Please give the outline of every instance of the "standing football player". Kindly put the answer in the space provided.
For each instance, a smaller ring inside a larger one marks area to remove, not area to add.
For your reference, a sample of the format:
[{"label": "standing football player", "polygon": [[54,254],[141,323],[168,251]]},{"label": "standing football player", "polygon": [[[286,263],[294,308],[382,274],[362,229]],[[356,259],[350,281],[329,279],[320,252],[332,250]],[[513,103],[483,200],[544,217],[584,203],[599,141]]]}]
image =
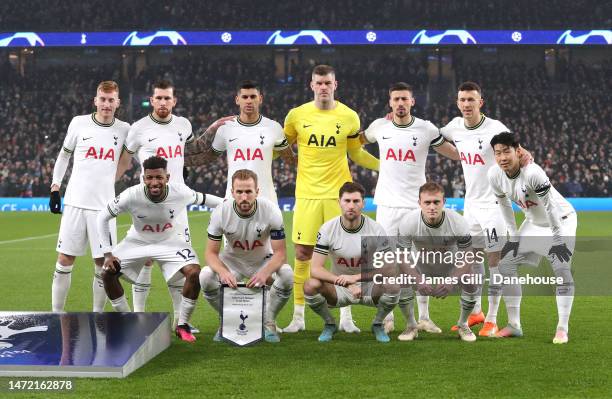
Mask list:
[{"label": "standing football player", "polygon": [[[237,286],[238,280],[245,280],[248,287],[257,287],[270,286],[265,317],[265,341],[274,343],[279,342],[276,325],[276,317],[290,297],[293,284],[293,271],[287,263],[285,237],[282,214],[277,204],[264,198],[258,198],[258,177],[252,170],[241,169],[234,172],[231,178],[233,200],[227,200],[213,211],[208,229],[208,240],[206,248],[206,259],[208,266],[204,267],[200,275],[200,283],[205,297],[212,307],[220,313],[220,284],[226,284],[233,288]],[[224,236],[227,242],[221,252],[221,241]],[[219,330],[213,340],[221,340]]]},{"label": "standing football player", "polygon": [[[419,187],[426,182],[425,168],[430,146],[438,153],[455,160],[459,160],[456,148],[445,140],[438,128],[428,121],[411,116],[411,109],[415,103],[412,87],[404,82],[391,84],[389,91],[389,105],[392,111],[392,119],[382,118],[375,120],[366,130],[362,140],[371,143],[378,143],[380,158],[380,169],[374,199],[376,206],[376,221],[383,226],[389,236],[398,236],[400,222],[405,215],[418,208],[418,197]],[[409,325],[414,318],[413,298],[407,295],[406,288],[400,296],[399,306]],[[428,313],[422,312],[419,318],[418,329],[433,333],[441,333],[441,329],[430,319]],[[390,313],[385,320],[385,332],[393,331],[393,313]]]},{"label": "standing football player", "polygon": [[[563,344],[568,342],[568,326],[574,295],[574,283],[571,271],[571,260],[575,245],[577,222],[576,212],[569,202],[552,186],[544,170],[533,162],[521,168],[520,159],[521,150],[517,140],[512,134],[505,132],[493,137],[490,144],[493,149],[497,164],[488,170],[488,178],[509,232],[509,238],[502,250],[499,270],[504,278],[518,278],[518,266],[522,264],[538,265],[542,256],[546,256],[551,264],[554,275],[559,279],[556,289],[556,299],[558,314],[558,322],[553,344]],[[508,315],[508,325],[497,332],[496,337],[518,337],[523,336],[520,319],[521,285],[512,282],[503,285],[503,293]],[[517,232],[515,219],[511,201],[517,204],[526,216]]]},{"label": "standing football player", "polygon": [[[195,307],[200,288],[199,281],[200,266],[196,252],[192,249],[190,237],[186,235],[182,221],[189,205],[203,205],[214,207],[222,202],[222,198],[196,192],[181,183],[176,182],[170,183],[166,159],[154,155],[143,162],[143,183],[130,187],[107,204],[106,210],[100,212],[97,221],[98,234],[103,237],[104,265],[103,279],[105,288],[115,311],[129,312],[130,308],[118,278],[122,275],[133,284],[137,280],[140,270],[148,258],[157,261],[169,286],[175,283],[181,282],[181,299],[176,325],[176,335],[183,341],[192,342],[196,341],[188,324]],[[117,217],[121,213],[130,213],[132,220],[132,225],[125,239],[116,246],[109,233],[109,222]]]},{"label": "standing football player", "polygon": [[[292,321],[282,332],[296,332],[305,329],[303,285],[310,275],[310,264],[318,230],[323,223],[341,214],[338,202],[338,190],[346,182],[352,180],[347,160],[347,156],[357,164],[368,169],[378,170],[379,166],[378,160],[362,148],[359,138],[360,122],[357,113],[333,97],[338,86],[333,67],[326,65],[318,65],[313,69],[310,86],[314,94],[314,100],[291,110],[286,117],[284,127],[286,137],[290,143],[297,142],[298,152],[298,161],[292,239],[295,245],[294,282],[294,312]],[[339,329],[348,332],[359,332],[352,319],[350,307],[342,307]]]},{"label": "standing football player", "polygon": [[[76,257],[85,254],[88,241],[94,261],[95,274],[93,282],[93,312],[103,312],[106,297],[101,276],[104,257],[95,223],[98,214],[114,196],[114,181],[121,149],[128,133],[129,124],[115,118],[115,113],[120,104],[118,84],[112,81],[103,81],[98,86],[93,100],[96,110],[91,114],[74,117],[70,123],[64,142],[54,166],[50,198],[50,210],[54,213],[61,213],[60,187],[69,163],[70,157],[74,154],[74,162],[70,179],[67,186],[64,201],[64,212],[61,219],[58,241],[56,249],[58,254],[52,286],[52,311],[57,312],[63,311],[71,283],[71,273]],[[116,227],[114,223],[108,228],[112,237],[116,238]]]}]

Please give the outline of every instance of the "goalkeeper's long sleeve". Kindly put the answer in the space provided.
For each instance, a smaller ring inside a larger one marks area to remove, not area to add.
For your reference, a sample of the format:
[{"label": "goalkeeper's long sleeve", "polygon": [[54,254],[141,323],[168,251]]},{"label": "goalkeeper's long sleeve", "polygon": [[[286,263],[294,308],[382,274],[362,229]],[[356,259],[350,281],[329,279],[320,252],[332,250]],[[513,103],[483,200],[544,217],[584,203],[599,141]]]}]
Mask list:
[{"label": "goalkeeper's long sleeve", "polygon": [[67,152],[62,149],[58,155],[54,167],[53,172],[52,185],[56,185],[61,186],[62,182],[68,166],[71,154]]},{"label": "goalkeeper's long sleeve", "polygon": [[348,154],[350,159],[357,164],[365,168],[378,171],[379,169],[380,163],[379,159],[378,159],[365,150],[361,146],[348,150]]}]

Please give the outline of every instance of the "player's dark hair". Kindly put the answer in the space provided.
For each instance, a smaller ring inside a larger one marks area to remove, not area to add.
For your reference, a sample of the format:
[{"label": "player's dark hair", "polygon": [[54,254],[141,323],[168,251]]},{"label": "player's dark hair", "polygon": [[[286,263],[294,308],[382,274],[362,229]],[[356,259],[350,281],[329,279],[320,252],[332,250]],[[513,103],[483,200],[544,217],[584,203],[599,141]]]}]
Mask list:
[{"label": "player's dark hair", "polygon": [[482,97],[482,92],[481,87],[476,83],[471,81],[468,81],[461,83],[458,88],[458,91],[477,91]]},{"label": "player's dark hair", "polygon": [[360,193],[362,198],[366,197],[365,196],[365,189],[360,183],[356,182],[345,182],[341,187],[339,190],[339,198],[340,196],[341,198],[344,193],[351,193],[358,192]]},{"label": "player's dark hair", "polygon": [[258,82],[253,80],[243,80],[238,84],[237,88],[237,92],[239,93],[241,89],[254,89],[258,90],[261,95],[262,90]]},{"label": "player's dark hair", "polygon": [[172,82],[168,80],[163,79],[158,81],[157,81],[153,84],[152,91],[156,90],[154,89],[159,89],[163,90],[168,89],[172,89],[173,91],[173,95],[176,96],[176,90],[173,83]]},{"label": "player's dark hair", "polygon": [[234,181],[237,180],[245,181],[246,180],[253,179],[256,187],[258,187],[258,178],[256,173],[251,170],[245,169],[240,169],[235,172],[232,176],[232,186],[233,188]]},{"label": "player's dark hair", "polygon": [[435,182],[427,182],[420,187],[419,190],[419,198],[420,200],[421,193],[426,192],[431,193],[435,193],[440,192],[444,195],[444,188],[439,184]]},{"label": "player's dark hair", "polygon": [[157,156],[152,156],[144,161],[143,164],[143,171],[149,169],[162,169],[166,170],[167,168],[167,160],[164,158]]},{"label": "player's dark hair", "polygon": [[505,145],[509,147],[518,148],[520,144],[517,138],[513,133],[509,132],[503,132],[496,135],[492,138],[490,143],[493,148],[497,144]]},{"label": "player's dark hair", "polygon": [[333,67],[328,65],[321,64],[314,67],[314,68],[312,72],[313,77],[315,75],[324,76],[330,74],[335,75],[335,71]]},{"label": "player's dark hair", "polygon": [[410,91],[411,95],[413,92],[413,87],[410,85],[404,82],[396,82],[391,85],[389,89],[390,96],[392,92],[397,91]]}]

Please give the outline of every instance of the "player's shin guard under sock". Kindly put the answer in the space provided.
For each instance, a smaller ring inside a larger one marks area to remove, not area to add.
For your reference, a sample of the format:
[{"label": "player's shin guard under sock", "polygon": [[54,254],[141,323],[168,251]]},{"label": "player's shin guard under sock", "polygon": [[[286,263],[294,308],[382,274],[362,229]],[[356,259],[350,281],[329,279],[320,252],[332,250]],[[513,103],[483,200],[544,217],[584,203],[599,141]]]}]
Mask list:
[{"label": "player's shin guard under sock", "polygon": [[305,302],[303,288],[304,283],[310,276],[310,260],[306,261],[301,261],[296,258],[294,261],[294,273],[293,271],[294,279],[293,289],[294,297],[294,304],[304,306]]},{"label": "player's shin guard under sock", "polygon": [[[482,301],[482,284],[477,284],[477,290],[475,294],[476,302],[472,311],[473,314],[477,314],[482,312],[481,299]],[[472,265],[473,274],[481,276],[481,282],[484,275],[484,264],[481,262],[477,262]]]},{"label": "player's shin guard under sock", "polygon": [[184,282],[184,278],[181,283],[171,284],[173,285],[168,284],[168,290],[172,300],[173,310],[173,319],[174,325],[178,325],[175,323],[178,321],[181,309],[181,305],[183,297],[182,293]]},{"label": "player's shin guard under sock", "polygon": [[413,290],[409,288],[401,288],[398,304],[401,311],[405,319],[408,326],[412,327],[416,327],[417,323],[415,318],[414,309],[414,300],[415,296]]},{"label": "player's shin guard under sock", "polygon": [[64,266],[57,262],[55,268],[52,285],[52,312],[63,312],[67,297],[71,284],[71,272],[74,265]]},{"label": "player's shin guard under sock", "polygon": [[520,307],[522,296],[522,288],[520,284],[508,284],[503,286],[503,296],[507,311],[508,317],[508,324],[509,324],[517,329],[521,329],[520,312]]},{"label": "player's shin guard under sock", "polygon": [[474,308],[477,301],[477,292],[473,293],[469,293],[462,291],[460,298],[460,303],[461,307],[460,316],[458,322],[458,326],[463,326],[467,325],[468,317],[472,313]]},{"label": "player's shin guard under sock", "polygon": [[151,284],[151,280],[152,266],[145,266],[141,270],[136,281],[132,286],[132,296],[134,311],[137,312],[144,312],[146,308],[146,303],[150,290]]},{"label": "player's shin guard under sock", "polygon": [[103,281],[101,277],[102,271],[102,266],[94,265],[95,269],[95,274],[93,280],[92,286],[93,294],[93,312],[103,312],[107,297],[104,287]]},{"label": "player's shin guard under sock", "polygon": [[397,304],[399,299],[399,294],[393,295],[386,293],[384,293],[379,299],[377,305],[377,309],[373,324],[382,324],[383,321],[387,314],[389,314]]},{"label": "player's shin guard under sock", "polygon": [[266,315],[266,321],[271,323],[275,322],[277,316],[280,311],[286,304],[291,294],[292,288],[292,283],[287,287],[283,287],[280,281],[277,279],[271,286],[268,299],[269,298]]},{"label": "player's shin guard under sock", "polygon": [[127,300],[124,294],[122,296],[111,301],[112,306],[115,311],[120,312],[129,312],[131,311]]},{"label": "player's shin guard under sock", "polygon": [[423,296],[417,293],[416,295],[419,315],[419,320],[428,320],[430,319],[429,310],[429,296]]},{"label": "player's shin guard under sock", "polygon": [[488,298],[488,308],[486,317],[484,322],[496,323],[496,319],[498,311],[501,298],[502,290],[502,286],[499,284],[497,284],[497,280],[500,279],[501,275],[498,267],[489,267],[489,275]]},{"label": "player's shin guard under sock", "polygon": [[182,296],[181,299],[179,314],[178,319],[178,325],[183,325],[189,323],[192,315],[196,307],[197,299],[192,299]]},{"label": "player's shin guard under sock", "polygon": [[556,287],[556,301],[558,313],[558,321],[557,330],[561,329],[568,333],[570,327],[568,326],[574,297],[575,288],[573,283],[569,284],[560,285]]},{"label": "player's shin guard under sock", "polygon": [[219,313],[220,313],[220,290],[221,289],[218,288],[210,290],[204,291],[203,290],[203,294],[208,303]]},{"label": "player's shin guard under sock", "polygon": [[323,318],[325,324],[336,324],[335,320],[331,314],[326,300],[324,296],[320,293],[313,296],[304,295],[305,301],[310,307],[313,311]]}]

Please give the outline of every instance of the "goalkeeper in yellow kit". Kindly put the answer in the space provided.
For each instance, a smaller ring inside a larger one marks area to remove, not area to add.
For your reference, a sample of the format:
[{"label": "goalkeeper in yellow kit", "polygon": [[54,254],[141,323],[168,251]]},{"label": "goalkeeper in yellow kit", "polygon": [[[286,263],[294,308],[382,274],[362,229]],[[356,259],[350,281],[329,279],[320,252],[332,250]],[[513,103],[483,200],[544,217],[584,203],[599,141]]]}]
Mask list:
[{"label": "goalkeeper in yellow kit", "polygon": [[[338,85],[333,67],[326,65],[318,65],[313,69],[311,84],[315,100],[290,110],[286,118],[284,126],[285,135],[290,143],[298,142],[298,158],[295,206],[293,220],[292,238],[295,245],[294,282],[294,309],[293,320],[282,332],[296,332],[305,329],[303,284],[310,276],[310,262],[317,239],[318,230],[323,223],[341,214],[338,199],[340,187],[347,181],[352,181],[347,159],[347,153],[351,160],[364,168],[379,170],[379,161],[361,147],[359,138],[360,122],[357,113],[333,98]],[[355,332],[361,331],[353,324],[350,307],[341,308],[340,330]]]}]

